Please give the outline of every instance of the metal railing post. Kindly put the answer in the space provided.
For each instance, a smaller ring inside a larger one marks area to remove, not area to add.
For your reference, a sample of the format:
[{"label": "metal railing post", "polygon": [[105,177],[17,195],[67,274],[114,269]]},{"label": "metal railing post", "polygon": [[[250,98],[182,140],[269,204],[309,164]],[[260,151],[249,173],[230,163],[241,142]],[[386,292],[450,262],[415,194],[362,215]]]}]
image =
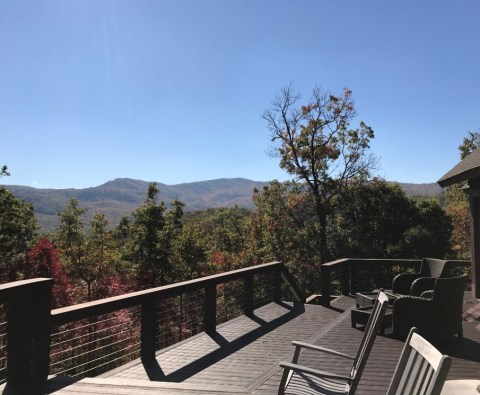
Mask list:
[{"label": "metal railing post", "polygon": [[140,352],[142,361],[151,360],[155,358],[155,353],[156,349],[155,345],[158,332],[158,328],[156,324],[155,313],[155,304],[154,300],[149,300],[141,304],[141,350]]},{"label": "metal railing post", "polygon": [[247,273],[244,277],[244,314],[249,317],[253,316],[254,312],[254,284],[253,273]]},{"label": "metal railing post", "polygon": [[347,261],[343,263],[341,282],[341,289],[342,295],[349,295],[350,293],[350,278],[351,262]]},{"label": "metal railing post", "polygon": [[10,393],[19,393],[39,394],[43,392],[49,374],[49,359],[51,324],[51,308],[53,279],[40,279],[38,280],[26,280],[25,283],[17,286],[13,285],[10,296],[7,300],[8,307],[7,314],[7,388]]},{"label": "metal railing post", "polygon": [[322,305],[328,307],[330,306],[331,288],[331,270],[330,266],[322,265],[321,266],[321,277],[322,289],[321,287],[322,295]]},{"label": "metal railing post", "polygon": [[273,298],[274,302],[279,303],[281,303],[282,299],[282,266],[279,265],[276,269],[275,267],[274,276],[274,293]]},{"label": "metal railing post", "polygon": [[216,332],[216,302],[217,296],[216,283],[211,283],[206,286],[205,289],[204,317],[204,330],[207,334],[212,335]]},{"label": "metal railing post", "polygon": [[349,294],[350,294],[354,295],[357,291],[357,281],[358,283],[357,274],[357,262],[355,261],[350,261],[350,285]]}]

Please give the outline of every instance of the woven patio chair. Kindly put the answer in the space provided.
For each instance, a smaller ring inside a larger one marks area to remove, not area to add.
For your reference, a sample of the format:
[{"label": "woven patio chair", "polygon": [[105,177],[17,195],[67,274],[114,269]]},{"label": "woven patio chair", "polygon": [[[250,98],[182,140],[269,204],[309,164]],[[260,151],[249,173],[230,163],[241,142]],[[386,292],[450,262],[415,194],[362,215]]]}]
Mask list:
[{"label": "woven patio chair", "polygon": [[[295,350],[292,362],[281,362],[280,365],[284,370],[278,394],[353,394],[355,391],[383,319],[388,305],[388,297],[381,291],[374,305],[373,309],[365,329],[364,334],[356,355],[352,356],[330,349],[306,343],[294,341]],[[316,352],[321,352],[343,358],[351,362],[352,366],[349,375],[340,375],[318,370],[297,364],[302,349],[307,349]]]},{"label": "woven patio chair", "polygon": [[413,273],[403,273],[399,274],[393,279],[392,286],[393,295],[403,295],[420,296],[423,292],[433,289],[436,279],[446,275],[450,266],[449,261],[431,258],[423,258],[419,272]]},{"label": "woven patio chair", "polygon": [[392,321],[393,327],[393,336],[400,339],[404,339],[408,334],[411,327],[417,327],[422,334],[429,339],[439,339],[449,337],[456,334],[459,338],[463,338],[462,317],[462,310],[464,293],[467,276],[463,276],[447,278],[439,278],[435,281],[433,292],[428,291],[421,295],[430,296],[427,297],[402,296],[395,301],[393,305]]},{"label": "woven patio chair", "polygon": [[442,354],[426,340],[418,334],[416,328],[412,328],[406,341],[404,347],[386,395],[439,395],[445,382],[449,370],[451,365],[451,358]]}]

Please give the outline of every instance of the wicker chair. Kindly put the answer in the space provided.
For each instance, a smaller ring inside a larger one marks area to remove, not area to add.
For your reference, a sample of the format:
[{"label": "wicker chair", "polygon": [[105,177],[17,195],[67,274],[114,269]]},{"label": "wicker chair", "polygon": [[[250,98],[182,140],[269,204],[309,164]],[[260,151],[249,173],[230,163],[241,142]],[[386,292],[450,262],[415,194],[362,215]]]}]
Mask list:
[{"label": "wicker chair", "polygon": [[431,258],[423,258],[419,273],[402,273],[393,278],[392,289],[394,295],[405,295],[420,296],[425,291],[433,289],[436,279],[442,277],[448,272],[447,268],[449,268],[449,261]]},{"label": "wicker chair", "polygon": [[417,327],[422,335],[430,339],[436,339],[448,337],[457,334],[459,338],[463,338],[462,319],[462,309],[464,293],[467,276],[463,276],[447,278],[438,278],[435,282],[433,292],[427,291],[424,295],[431,294],[431,298],[425,297],[403,296],[399,298],[394,302],[392,319],[393,329],[393,336],[401,339],[405,339],[412,327]]}]

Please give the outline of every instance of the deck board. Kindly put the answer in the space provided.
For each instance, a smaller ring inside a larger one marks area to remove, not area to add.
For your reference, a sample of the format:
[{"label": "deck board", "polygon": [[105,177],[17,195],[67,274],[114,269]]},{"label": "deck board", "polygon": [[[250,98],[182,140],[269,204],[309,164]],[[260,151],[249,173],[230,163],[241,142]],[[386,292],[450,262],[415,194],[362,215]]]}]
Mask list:
[{"label": "deck board", "polygon": [[[300,340],[311,342],[350,354],[355,354],[363,332],[350,326],[349,309],[355,304],[352,297],[342,297],[332,301],[332,308],[315,305],[291,304],[270,304],[256,310],[253,319],[243,316],[218,326],[216,336],[211,337],[202,333],[158,353],[155,361],[147,367],[138,360],[108,373],[99,378],[85,379],[71,385],[55,386],[55,380],[50,383],[50,393],[60,394],[147,394],[151,393],[189,395],[210,393],[220,395],[229,393],[276,394],[282,373],[278,367],[278,361],[290,359],[293,351],[291,340]],[[359,385],[357,394],[385,394],[404,343],[391,338],[387,336],[378,336]],[[480,332],[476,327],[479,321],[464,322],[464,342],[456,338],[437,346],[443,352],[453,356],[453,362],[448,379],[469,378],[480,379]],[[335,359],[329,355],[321,356],[310,351],[301,353],[299,363],[334,372],[345,373],[344,361]],[[466,298],[465,310],[478,301]]]}]

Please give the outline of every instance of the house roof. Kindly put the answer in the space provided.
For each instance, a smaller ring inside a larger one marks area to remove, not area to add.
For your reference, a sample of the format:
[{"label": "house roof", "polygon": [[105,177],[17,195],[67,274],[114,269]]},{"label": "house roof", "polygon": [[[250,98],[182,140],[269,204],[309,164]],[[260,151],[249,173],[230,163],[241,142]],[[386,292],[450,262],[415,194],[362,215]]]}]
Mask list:
[{"label": "house roof", "polygon": [[480,178],[480,149],[476,149],[455,166],[436,182],[442,187],[446,187],[458,183],[476,178]]}]

